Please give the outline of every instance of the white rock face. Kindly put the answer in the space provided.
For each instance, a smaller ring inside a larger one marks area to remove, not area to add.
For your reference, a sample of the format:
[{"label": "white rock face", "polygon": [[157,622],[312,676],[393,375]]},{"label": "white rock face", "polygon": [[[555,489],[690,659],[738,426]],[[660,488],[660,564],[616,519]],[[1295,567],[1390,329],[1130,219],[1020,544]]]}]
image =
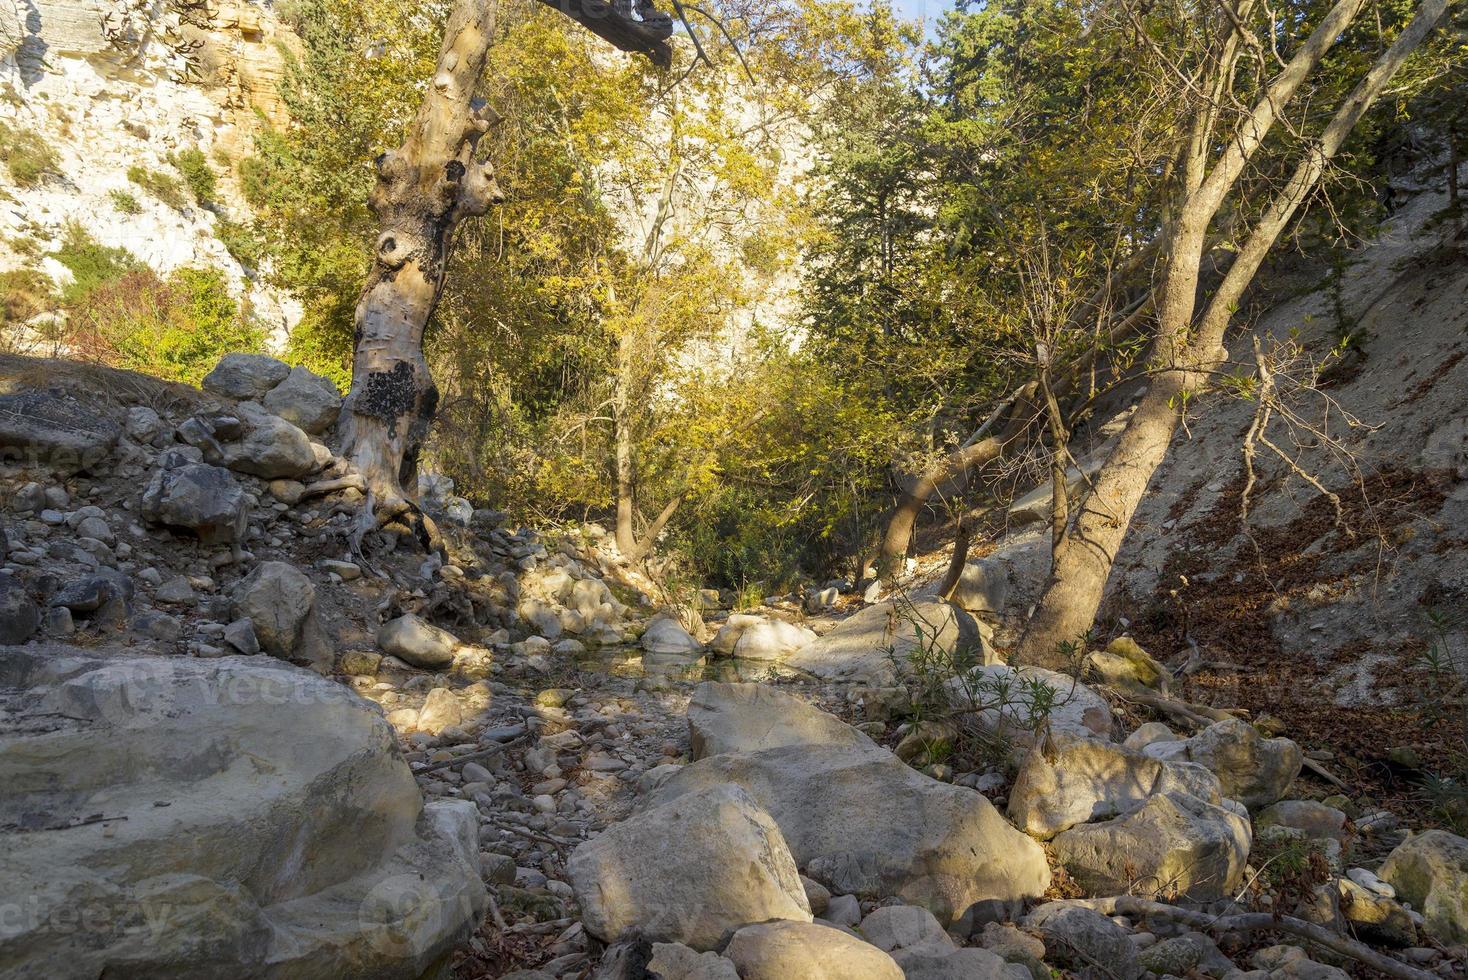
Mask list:
[{"label": "white rock face", "polygon": [[795,863],[775,822],[741,789],[726,784],[710,787],[642,812],[614,826],[575,850],[567,866],[587,931],[610,943],[635,932],[653,941],[682,943],[698,951],[714,949],[728,934],[748,923],[780,918],[810,922],[812,917]]},{"label": "white rock face", "polygon": [[738,684],[709,681],[700,684],[695,690],[688,707],[691,758],[695,760],[724,753],[757,751],[789,745],[810,744],[843,745],[875,749],[876,745],[869,737],[831,715],[777,689],[761,684]]},{"label": "white rock face", "polygon": [[[0,904],[32,911],[0,932],[0,956],[10,977],[27,978],[116,975],[221,978],[248,976],[417,976],[477,926],[486,900],[477,865],[477,813],[469,801],[444,801],[426,806],[380,712],[342,686],[272,659],[233,657],[209,660],[129,656],[125,652],[34,646],[0,651],[1,702],[9,720],[0,745],[0,823],[27,826],[0,850]],[[78,942],[74,925],[76,909],[89,909],[87,942]]]},{"label": "white rock face", "polygon": [[[248,155],[260,125],[256,110],[278,124],[286,119],[277,86],[284,63],[277,44],[293,48],[300,42],[276,20],[267,0],[238,0],[231,6],[211,7],[207,30],[183,24],[169,5],[131,0],[34,0],[19,4],[0,4],[0,84],[18,94],[21,105],[6,113],[8,125],[36,133],[57,153],[59,173],[31,187],[6,186],[19,204],[0,208],[0,240],[35,236],[47,251],[58,245],[69,222],[78,222],[103,245],[124,248],[162,276],[189,265],[220,269],[236,297],[249,297],[251,308],[279,345],[301,316],[299,303],[248,274],[217,237],[219,216],[192,202],[178,209],[155,198],[127,177],[131,166],[179,177],[167,154],[194,148],[233,159]],[[218,205],[238,221],[249,212],[229,172],[213,162],[219,179]],[[113,201],[112,192],[130,193],[141,207],[137,214],[123,213]],[[20,267],[30,260],[0,249],[0,271]],[[70,275],[53,260],[40,265],[59,281]],[[181,53],[194,41],[201,46],[192,54]]]},{"label": "white rock face", "polygon": [[752,625],[743,630],[734,647],[733,656],[753,660],[781,660],[793,652],[816,640],[817,636],[813,630],[780,620],[771,620]]},{"label": "white rock face", "polygon": [[933,646],[950,653],[962,646],[974,651],[978,663],[993,663],[994,656],[971,617],[950,604],[928,600],[912,602],[885,602],[870,606],[841,622],[835,629],[791,654],[785,661],[789,666],[814,674],[824,680],[863,683],[881,686],[893,683],[902,663],[921,645]]}]

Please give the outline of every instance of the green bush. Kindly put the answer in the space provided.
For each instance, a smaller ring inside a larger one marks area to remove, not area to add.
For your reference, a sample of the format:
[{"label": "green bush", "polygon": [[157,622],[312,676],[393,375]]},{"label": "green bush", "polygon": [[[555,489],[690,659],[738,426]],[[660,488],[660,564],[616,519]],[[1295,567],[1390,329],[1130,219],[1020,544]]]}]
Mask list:
[{"label": "green bush", "polygon": [[62,289],[62,300],[68,306],[81,302],[101,285],[118,279],[141,265],[126,249],[102,246],[78,223],[72,222],[66,228],[61,247],[51,255],[72,273],[73,281]]},{"label": "green bush", "polygon": [[55,174],[58,161],[56,153],[39,134],[29,130],[20,130],[0,122],[0,158],[6,165],[14,182],[21,187],[33,186],[49,175]]},{"label": "green bush", "polygon": [[217,188],[216,178],[203,151],[197,148],[193,148],[169,155],[169,161],[181,173],[186,184],[199,204],[206,207],[213,203]]},{"label": "green bush", "polygon": [[184,268],[163,281],[149,269],[138,267],[97,287],[71,309],[71,345],[82,357],[174,381],[197,385],[223,354],[236,351],[263,352],[265,332],[230,294],[223,273],[213,269]]},{"label": "green bush", "polygon": [[142,210],[141,204],[135,196],[126,190],[115,189],[109,192],[109,196],[114,206],[119,212],[130,215],[140,214]]},{"label": "green bush", "polygon": [[186,207],[188,202],[182,185],[179,180],[164,172],[151,170],[136,164],[129,167],[127,174],[129,180],[166,205],[177,210]]},{"label": "green bush", "polygon": [[251,224],[247,222],[237,222],[221,216],[215,225],[215,235],[238,262],[245,267],[253,269],[258,267],[264,253],[264,243]]}]

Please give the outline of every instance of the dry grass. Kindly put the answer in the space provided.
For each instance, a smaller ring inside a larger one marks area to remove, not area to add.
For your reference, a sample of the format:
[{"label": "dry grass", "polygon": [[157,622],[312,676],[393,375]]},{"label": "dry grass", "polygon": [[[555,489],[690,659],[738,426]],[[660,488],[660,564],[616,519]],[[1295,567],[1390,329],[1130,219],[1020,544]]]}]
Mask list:
[{"label": "dry grass", "polygon": [[178,414],[201,410],[213,403],[209,396],[187,385],[165,381],[135,372],[117,369],[91,363],[60,359],[38,358],[14,354],[0,354],[0,394],[9,394],[20,390],[59,387],[96,410],[109,413],[134,406],[146,406],[162,413]]}]

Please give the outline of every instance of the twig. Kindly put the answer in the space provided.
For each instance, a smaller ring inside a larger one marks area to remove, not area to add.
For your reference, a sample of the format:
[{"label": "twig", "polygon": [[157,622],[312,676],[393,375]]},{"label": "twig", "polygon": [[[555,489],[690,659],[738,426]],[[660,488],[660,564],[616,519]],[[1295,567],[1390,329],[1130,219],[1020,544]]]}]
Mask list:
[{"label": "twig", "polygon": [[495,756],[528,740],[531,732],[506,742],[500,743],[493,747],[481,750],[436,763],[432,763],[414,771],[414,775],[450,768],[474,761]]},{"label": "twig", "polygon": [[1174,919],[1192,927],[1219,933],[1262,931],[1274,931],[1298,936],[1332,951],[1355,959],[1384,974],[1404,980],[1440,980],[1436,974],[1414,968],[1370,948],[1361,943],[1315,924],[1287,916],[1276,916],[1271,913],[1244,913],[1216,918],[1206,914],[1131,896],[1118,896],[1085,900],[1067,900],[1066,904],[1092,909],[1106,915],[1149,916]]},{"label": "twig", "polygon": [[509,928],[496,901],[495,894],[495,890],[491,888],[487,892],[488,903],[491,916],[496,926],[502,934],[507,932]]}]

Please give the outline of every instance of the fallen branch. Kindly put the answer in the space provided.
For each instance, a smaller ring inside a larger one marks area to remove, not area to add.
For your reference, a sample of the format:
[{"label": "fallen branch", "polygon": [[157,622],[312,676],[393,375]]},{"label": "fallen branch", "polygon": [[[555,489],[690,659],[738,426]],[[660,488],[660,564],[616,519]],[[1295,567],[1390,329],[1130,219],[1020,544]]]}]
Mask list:
[{"label": "fallen branch", "polygon": [[1339,954],[1353,958],[1379,972],[1403,980],[1440,980],[1437,974],[1417,969],[1379,952],[1361,943],[1304,920],[1270,913],[1243,913],[1220,917],[1131,896],[1117,896],[1085,900],[1069,900],[1065,903],[1092,909],[1106,915],[1170,918],[1195,928],[1218,933],[1269,931],[1284,933],[1300,937]]},{"label": "fallen branch", "polygon": [[1242,709],[1233,709],[1225,710],[1203,705],[1179,701],[1151,692],[1138,689],[1130,689],[1123,691],[1115,691],[1122,697],[1164,713],[1175,720],[1201,728],[1205,728],[1218,721],[1226,721],[1245,716],[1247,712]]},{"label": "fallen branch", "polygon": [[450,759],[426,765],[413,771],[415,775],[446,769],[498,755],[511,748],[519,745],[528,740],[531,734],[527,733],[509,741],[497,744],[493,747],[466,754]]},{"label": "fallen branch", "polygon": [[1313,774],[1323,779],[1341,789],[1350,789],[1345,782],[1331,773],[1317,762],[1307,757],[1303,759],[1303,766]]},{"label": "fallen branch", "polygon": [[318,481],[307,486],[302,493],[301,499],[314,496],[351,489],[366,493],[366,483],[363,477],[357,473],[338,478]]}]

